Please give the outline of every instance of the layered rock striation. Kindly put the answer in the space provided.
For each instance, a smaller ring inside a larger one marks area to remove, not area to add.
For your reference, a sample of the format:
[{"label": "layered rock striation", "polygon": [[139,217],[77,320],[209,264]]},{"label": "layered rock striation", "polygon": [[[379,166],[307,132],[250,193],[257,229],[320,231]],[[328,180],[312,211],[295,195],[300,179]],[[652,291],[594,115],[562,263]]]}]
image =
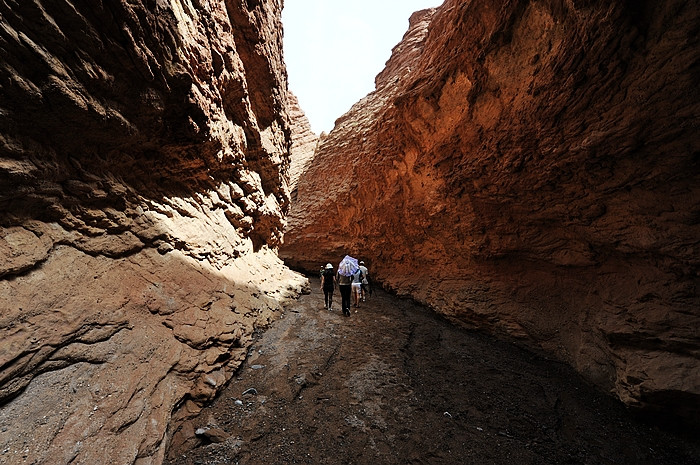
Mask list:
[{"label": "layered rock striation", "polygon": [[299,104],[297,97],[292,92],[288,92],[288,104],[291,127],[291,131],[292,143],[290,149],[289,180],[289,189],[293,198],[296,193],[296,189],[299,178],[307,169],[312,160],[320,137],[314,133],[312,129],[309,121]]},{"label": "layered rock striation", "polygon": [[155,2],[38,0],[5,2],[0,5],[0,298],[0,463],[160,464],[176,418],[192,414],[226,382],[245,354],[253,332],[279,314],[284,303],[306,286],[305,279],[287,269],[277,257],[289,201],[288,172],[291,131],[287,109],[286,74],[282,58],[280,1],[244,1]]},{"label": "layered rock striation", "polygon": [[414,13],[409,30],[376,80],[376,89],[338,120],[299,182],[281,254],[291,265],[313,270],[348,253],[366,259],[372,275],[390,289],[421,301],[456,322],[521,339],[565,360],[591,381],[633,407],[696,421],[700,412],[699,264],[700,212],[700,123],[698,7],[693,1],[625,2],[447,0],[441,8]]}]

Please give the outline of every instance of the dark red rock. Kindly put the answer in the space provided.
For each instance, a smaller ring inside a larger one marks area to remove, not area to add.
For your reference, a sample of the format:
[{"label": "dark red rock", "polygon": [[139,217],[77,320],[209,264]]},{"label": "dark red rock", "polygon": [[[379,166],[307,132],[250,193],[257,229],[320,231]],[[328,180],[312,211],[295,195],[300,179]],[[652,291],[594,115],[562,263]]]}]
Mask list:
[{"label": "dark red rock", "polygon": [[376,81],[376,90],[353,107],[322,142],[308,171],[301,177],[281,253],[291,264],[312,270],[329,261],[337,263],[346,252],[366,260],[374,277],[390,289],[426,303],[455,322],[513,336],[542,348],[576,367],[585,377],[633,407],[697,420],[700,411],[699,308],[700,159],[697,26],[699,10],[693,1],[671,0],[660,2],[503,2],[447,0],[438,10],[415,13],[408,32]]}]

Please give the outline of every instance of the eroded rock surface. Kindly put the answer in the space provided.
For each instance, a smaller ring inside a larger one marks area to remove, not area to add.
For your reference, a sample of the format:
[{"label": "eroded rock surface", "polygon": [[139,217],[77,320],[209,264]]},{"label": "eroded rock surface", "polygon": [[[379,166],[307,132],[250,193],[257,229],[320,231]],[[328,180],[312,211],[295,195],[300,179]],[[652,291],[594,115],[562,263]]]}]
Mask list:
[{"label": "eroded rock surface", "polygon": [[447,0],[439,9],[414,13],[409,30],[376,80],[376,90],[353,107],[322,142],[307,172],[300,179],[281,253],[293,265],[314,270],[327,261],[338,262],[346,252],[365,259],[374,277],[396,292],[414,297],[460,324],[485,328],[533,343],[567,361],[594,383],[632,406],[696,421],[700,414],[699,264],[700,162],[698,67],[700,55],[697,31],[699,9],[694,1],[632,2],[527,1],[509,2]]},{"label": "eroded rock surface", "polygon": [[290,150],[289,183],[289,187],[293,197],[296,191],[296,188],[299,178],[303,172],[307,170],[309,163],[312,161],[319,138],[313,131],[307,117],[299,105],[298,99],[293,93],[289,92],[288,97],[289,114],[292,131],[291,130],[292,142]]},{"label": "eroded rock surface", "polygon": [[6,1],[0,7],[0,238],[0,463],[156,464],[162,461],[171,420],[194,413],[221,388],[243,357],[253,332],[279,314],[283,303],[306,287],[306,279],[288,270],[276,256],[288,203],[288,150],[291,140],[281,42],[280,1],[249,2],[214,0],[195,2],[153,2]]}]

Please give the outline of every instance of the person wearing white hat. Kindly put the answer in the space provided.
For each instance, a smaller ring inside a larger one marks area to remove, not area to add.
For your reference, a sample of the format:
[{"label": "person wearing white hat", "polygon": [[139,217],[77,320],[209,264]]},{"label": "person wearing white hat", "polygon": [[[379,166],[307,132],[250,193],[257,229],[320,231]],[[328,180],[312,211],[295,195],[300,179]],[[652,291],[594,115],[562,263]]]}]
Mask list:
[{"label": "person wearing white hat", "polygon": [[[352,275],[352,297],[353,303],[355,308],[358,308],[361,300],[361,296],[362,292],[361,287],[362,279],[363,275],[361,269],[358,268],[356,272]],[[354,311],[357,312],[357,310]]]},{"label": "person wearing white hat", "polygon": [[332,312],[332,304],[333,294],[335,286],[336,280],[332,265],[328,263],[325,268],[321,276],[321,288],[324,292],[325,304],[325,309]]},{"label": "person wearing white hat", "polygon": [[362,272],[361,291],[361,298],[362,302],[365,302],[366,298],[369,288],[369,279],[368,270],[366,266],[364,261],[360,261],[359,264],[360,271]]}]

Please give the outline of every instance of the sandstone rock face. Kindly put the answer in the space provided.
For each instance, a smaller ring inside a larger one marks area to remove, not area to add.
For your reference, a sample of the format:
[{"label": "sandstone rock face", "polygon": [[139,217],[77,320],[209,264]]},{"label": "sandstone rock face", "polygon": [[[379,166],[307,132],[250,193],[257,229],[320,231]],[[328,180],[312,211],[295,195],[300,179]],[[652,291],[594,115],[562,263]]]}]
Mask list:
[{"label": "sandstone rock face", "polygon": [[425,303],[456,322],[509,335],[538,346],[575,366],[584,376],[633,407],[697,420],[700,413],[699,267],[700,207],[700,123],[698,5],[693,1],[625,2],[447,0],[441,8],[413,14],[410,29],[377,79],[376,90],[354,106],[322,142],[307,172],[301,177],[281,252],[290,264],[314,270],[327,261],[338,262],[346,252],[365,259],[374,277],[391,289]]},{"label": "sandstone rock face", "polygon": [[307,286],[304,278],[288,270],[276,255],[288,206],[288,148],[291,142],[281,41],[280,4],[277,0],[248,1],[155,2],[38,0],[30,2],[4,2],[0,7],[0,210],[0,463],[160,464],[174,419],[193,413],[225,383],[244,356],[253,331],[276,317],[285,301]]},{"label": "sandstone rock face", "polygon": [[292,143],[290,151],[289,182],[289,187],[293,197],[294,196],[300,175],[307,169],[309,164],[312,160],[319,138],[313,131],[305,114],[299,105],[298,99],[293,93],[288,92],[288,105],[291,128],[291,133]]}]

